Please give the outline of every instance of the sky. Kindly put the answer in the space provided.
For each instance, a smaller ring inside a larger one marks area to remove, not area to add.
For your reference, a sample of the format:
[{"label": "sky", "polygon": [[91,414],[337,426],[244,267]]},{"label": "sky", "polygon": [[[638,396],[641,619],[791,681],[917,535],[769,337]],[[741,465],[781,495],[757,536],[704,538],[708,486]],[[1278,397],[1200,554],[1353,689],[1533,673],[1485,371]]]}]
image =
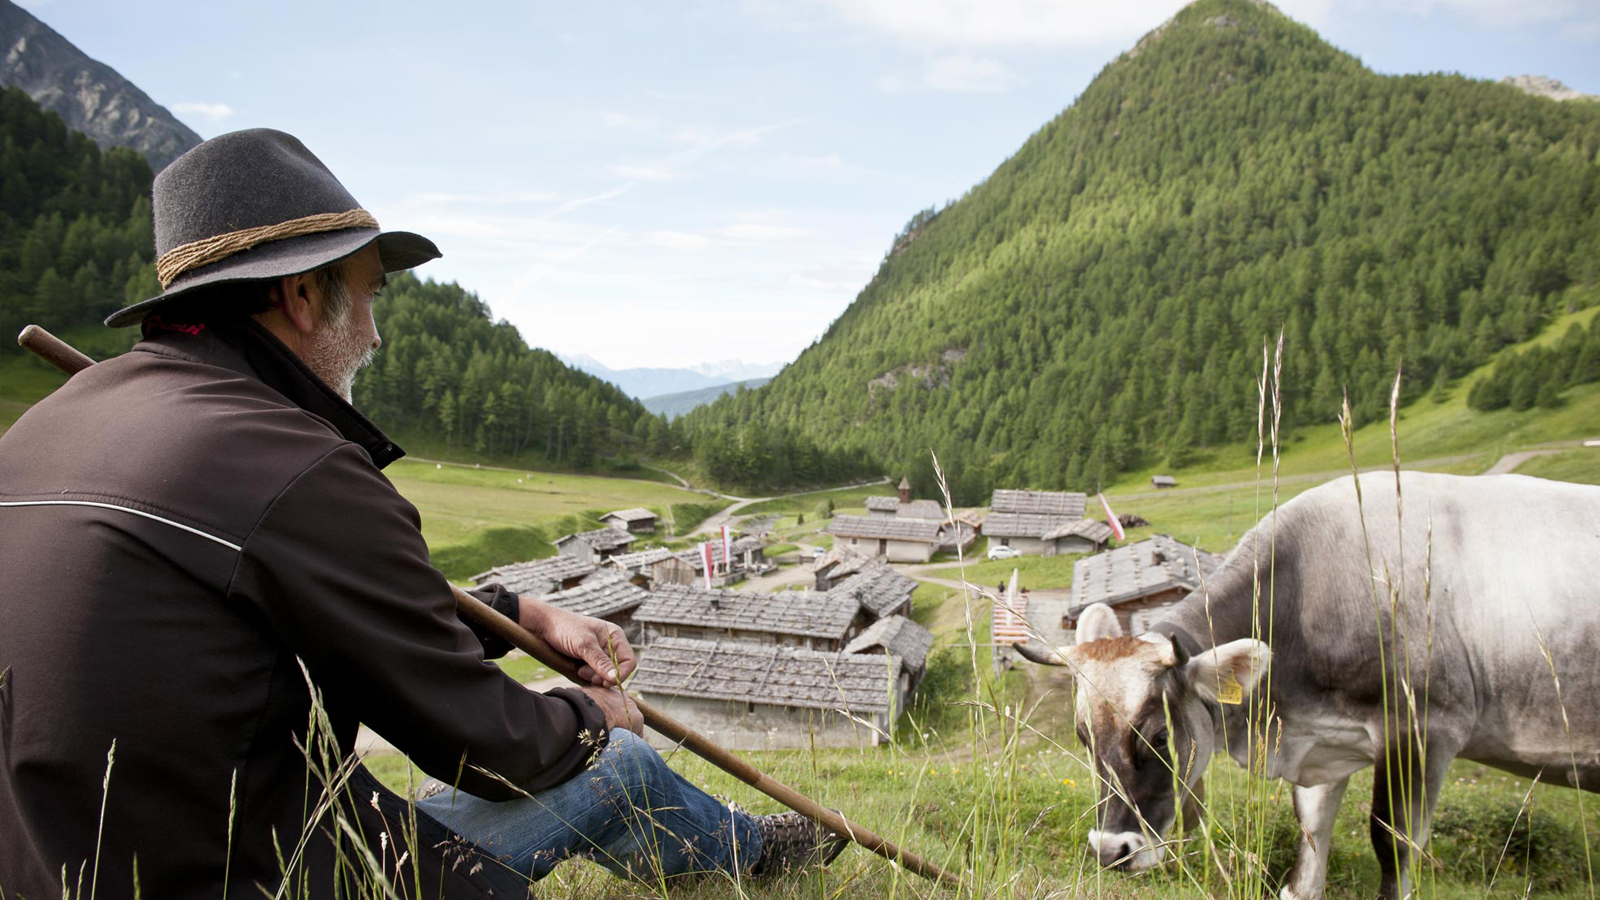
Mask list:
[{"label": "sky", "polygon": [[[247,127],[277,127],[301,137],[385,227],[427,234],[445,253],[417,273],[473,290],[536,347],[595,358],[612,368],[686,366],[720,360],[787,362],[820,336],[871,278],[895,234],[917,210],[960,197],[1073,101],[1107,63],[1183,6],[1175,0],[727,0],[723,2],[459,2],[280,0],[269,4],[206,0],[22,0],[22,5],[93,57],[115,68],[205,137]],[[1600,1],[1583,0],[1286,0],[1277,6],[1380,73],[1458,72],[1477,79],[1539,73],[1600,95]]]}]

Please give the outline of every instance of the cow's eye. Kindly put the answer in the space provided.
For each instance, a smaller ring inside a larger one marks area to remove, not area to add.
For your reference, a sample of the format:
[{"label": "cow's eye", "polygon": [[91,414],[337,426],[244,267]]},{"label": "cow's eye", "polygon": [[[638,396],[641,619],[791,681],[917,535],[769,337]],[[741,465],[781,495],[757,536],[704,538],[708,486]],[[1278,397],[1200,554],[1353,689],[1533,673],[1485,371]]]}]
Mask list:
[{"label": "cow's eye", "polygon": [[1168,750],[1169,731],[1163,729],[1151,738],[1151,743],[1153,751],[1158,755],[1165,755]]}]

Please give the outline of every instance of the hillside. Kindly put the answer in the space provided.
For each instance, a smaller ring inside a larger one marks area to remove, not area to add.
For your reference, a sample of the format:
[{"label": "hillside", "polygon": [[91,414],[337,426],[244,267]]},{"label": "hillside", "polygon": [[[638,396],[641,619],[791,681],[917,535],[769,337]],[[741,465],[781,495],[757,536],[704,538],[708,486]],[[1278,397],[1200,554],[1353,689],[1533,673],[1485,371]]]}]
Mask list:
[{"label": "hillside", "polygon": [[1600,107],[1531,97],[1516,88],[1449,75],[1379,76],[1267,5],[1240,0],[1199,0],[1106,67],[1077,100],[958,202],[919,213],[893,242],[876,276],[818,342],[763,389],[718,401],[685,417],[697,450],[737,429],[741,440],[761,445],[769,432],[800,433],[869,470],[927,472],[930,447],[951,471],[958,503],[977,502],[994,484],[1091,488],[1144,466],[1181,467],[1197,449],[1245,441],[1255,434],[1262,339],[1285,331],[1285,427],[1331,422],[1348,386],[1359,425],[1380,418],[1396,364],[1404,358],[1408,401],[1452,382],[1503,346],[1536,334],[1550,315],[1600,302]]},{"label": "hillside", "polygon": [[757,378],[694,390],[665,394],[643,398],[642,403],[646,410],[654,414],[675,418],[715,400],[725,394],[735,393],[741,390],[752,390],[769,382],[771,378]]},{"label": "hillside", "polygon": [[198,135],[115,70],[89,56],[11,0],[0,0],[0,46],[6,51],[0,59],[0,86],[20,88],[45,109],[57,114],[70,128],[90,136],[100,148],[128,147],[143,155],[155,172],[201,141]]}]

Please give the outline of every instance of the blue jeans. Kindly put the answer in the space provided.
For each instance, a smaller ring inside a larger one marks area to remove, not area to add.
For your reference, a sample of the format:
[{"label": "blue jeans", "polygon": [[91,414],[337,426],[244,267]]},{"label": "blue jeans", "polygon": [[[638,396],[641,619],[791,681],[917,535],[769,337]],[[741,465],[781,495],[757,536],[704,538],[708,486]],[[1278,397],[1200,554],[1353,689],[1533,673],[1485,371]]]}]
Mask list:
[{"label": "blue jeans", "polygon": [[606,746],[587,769],[566,782],[535,795],[495,803],[455,790],[447,790],[418,802],[417,807],[516,870],[535,880],[546,876],[561,860],[575,856],[589,858],[618,876],[642,880],[712,872],[747,873],[761,855],[762,841],[752,816],[717,801],[675,772],[643,739],[624,729],[613,729]]}]

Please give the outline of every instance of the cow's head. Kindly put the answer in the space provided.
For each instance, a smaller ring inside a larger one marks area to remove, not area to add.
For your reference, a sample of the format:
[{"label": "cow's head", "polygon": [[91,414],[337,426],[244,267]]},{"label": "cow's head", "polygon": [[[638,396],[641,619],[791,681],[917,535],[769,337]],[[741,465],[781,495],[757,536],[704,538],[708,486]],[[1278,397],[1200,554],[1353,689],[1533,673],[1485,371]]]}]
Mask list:
[{"label": "cow's head", "polygon": [[1218,741],[1219,704],[1246,698],[1267,670],[1271,652],[1263,642],[1248,638],[1227,643],[1190,658],[1174,640],[1160,634],[1126,637],[1113,611],[1101,603],[1087,608],[1079,620],[1075,645],[1059,653],[1020,647],[1021,654],[1035,662],[1071,667],[1076,679],[1076,736],[1094,754],[1100,802],[1088,842],[1102,865],[1141,869],[1156,865],[1164,853],[1159,837],[1175,823],[1178,802],[1184,803],[1185,823],[1195,823],[1203,793],[1202,775]]}]

